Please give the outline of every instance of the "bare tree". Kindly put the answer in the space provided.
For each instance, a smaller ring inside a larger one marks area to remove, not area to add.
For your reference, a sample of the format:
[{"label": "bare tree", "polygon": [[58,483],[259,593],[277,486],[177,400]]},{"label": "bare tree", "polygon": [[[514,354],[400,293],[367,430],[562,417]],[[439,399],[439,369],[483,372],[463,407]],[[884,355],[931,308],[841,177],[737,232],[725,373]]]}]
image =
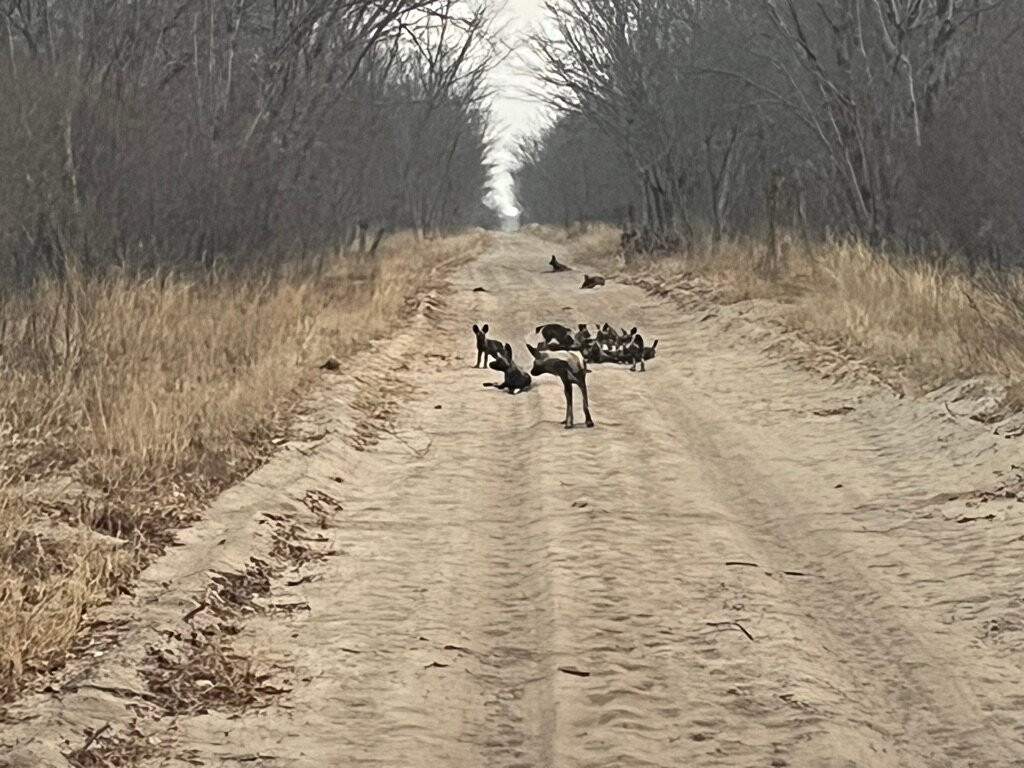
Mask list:
[{"label": "bare tree", "polygon": [[484,71],[489,64],[491,14],[484,7],[452,0],[53,0],[0,0],[0,29],[5,47],[0,69],[0,273],[25,277],[75,259],[86,265],[168,263],[181,265],[312,256],[348,245],[361,231],[413,227],[439,233],[478,218],[487,180]]},{"label": "bare tree", "polygon": [[[705,230],[714,244],[728,233],[796,226],[805,234],[842,231],[872,243],[916,247],[943,240],[975,255],[1004,256],[1020,236],[1018,209],[1021,197],[1019,95],[1024,8],[1004,0],[722,0],[714,4],[693,0],[550,0],[551,29],[533,36],[533,50],[545,66],[544,80],[561,121],[581,118],[599,131],[631,167],[635,189],[622,188],[640,212],[644,246],[676,245]],[[522,164],[520,193],[529,212],[542,180],[563,178],[551,170],[582,151],[557,143],[558,131],[548,131]],[[954,177],[972,182],[972,201],[964,201]]]}]

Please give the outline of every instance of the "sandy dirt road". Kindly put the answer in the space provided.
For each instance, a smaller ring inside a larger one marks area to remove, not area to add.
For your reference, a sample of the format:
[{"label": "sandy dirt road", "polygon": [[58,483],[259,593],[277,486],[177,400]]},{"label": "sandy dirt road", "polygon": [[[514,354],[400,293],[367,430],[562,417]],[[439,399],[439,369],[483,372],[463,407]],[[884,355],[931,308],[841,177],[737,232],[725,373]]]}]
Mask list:
[{"label": "sandy dirt road", "polygon": [[[1021,598],[1024,527],[1019,503],[996,500],[974,508],[970,491],[996,486],[1020,445],[992,435],[992,429],[951,415],[937,399],[899,401],[877,388],[831,384],[766,353],[744,334],[621,284],[580,292],[580,275],[545,273],[552,246],[523,235],[501,235],[491,253],[460,270],[442,308],[376,353],[366,367],[341,376],[320,405],[342,400],[360,382],[384,382],[389,425],[374,446],[353,448],[353,424],[277,461],[222,500],[244,520],[296,510],[307,490],[327,492],[340,503],[324,530],[332,555],[308,566],[303,584],[275,587],[276,597],[305,601],[309,611],[255,616],[239,639],[280,664],[291,692],[267,709],[236,715],[206,714],[167,721],[165,740],[174,756],[150,764],[452,768],[763,766],[975,767],[1024,765],[1024,603]],[[480,386],[499,374],[473,370],[472,322],[485,322],[527,362],[524,342],[540,322],[607,321],[660,337],[659,356],[644,374],[602,365],[590,376],[595,429],[562,430],[562,387],[547,376],[529,393],[512,397]],[[161,584],[186,562],[167,562],[145,578]],[[181,549],[186,553],[212,534],[200,527]]]}]

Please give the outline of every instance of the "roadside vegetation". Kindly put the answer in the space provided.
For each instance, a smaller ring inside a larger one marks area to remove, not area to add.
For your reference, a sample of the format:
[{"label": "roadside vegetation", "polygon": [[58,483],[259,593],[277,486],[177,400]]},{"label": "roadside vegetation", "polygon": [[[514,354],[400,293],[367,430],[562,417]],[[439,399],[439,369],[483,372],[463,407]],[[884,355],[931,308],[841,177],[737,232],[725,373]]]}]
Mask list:
[{"label": "roadside vegetation", "polygon": [[956,263],[942,265],[923,259],[895,258],[856,242],[822,242],[806,246],[786,238],[782,271],[767,278],[757,267],[766,246],[761,239],[731,240],[712,250],[710,243],[689,253],[667,252],[652,258],[637,258],[621,251],[619,229],[601,224],[568,229],[548,228],[537,232],[544,238],[567,245],[576,258],[599,269],[635,280],[648,289],[681,293],[725,305],[764,299],[776,305],[771,317],[809,342],[829,347],[847,357],[867,362],[871,369],[903,393],[919,394],[956,381],[988,376],[1004,386],[1006,409],[1024,407],[1024,273],[998,274],[988,269],[971,274]]},{"label": "roadside vegetation", "polygon": [[684,275],[702,282],[719,300],[775,299],[784,304],[786,324],[875,363],[906,389],[926,388],[960,378],[994,375],[1009,385],[1011,402],[1024,403],[1024,231],[1019,213],[1024,207],[1024,104],[1015,89],[1024,73],[1024,8],[1005,0],[754,0],[747,2],[549,0],[553,23],[531,40],[530,59],[541,65],[554,118],[545,130],[521,143],[515,180],[524,221],[562,228],[585,258],[680,285]]},{"label": "roadside vegetation", "polygon": [[483,248],[492,216],[482,204],[487,177],[483,76],[492,45],[487,11],[447,0],[314,0],[271,2],[17,0],[0,4],[4,49],[0,62],[0,389],[0,703],[13,697],[36,673],[59,667],[88,626],[93,608],[130,586],[131,578],[221,491],[267,459],[324,359],[345,357],[397,327],[427,291],[441,287],[448,269]]}]

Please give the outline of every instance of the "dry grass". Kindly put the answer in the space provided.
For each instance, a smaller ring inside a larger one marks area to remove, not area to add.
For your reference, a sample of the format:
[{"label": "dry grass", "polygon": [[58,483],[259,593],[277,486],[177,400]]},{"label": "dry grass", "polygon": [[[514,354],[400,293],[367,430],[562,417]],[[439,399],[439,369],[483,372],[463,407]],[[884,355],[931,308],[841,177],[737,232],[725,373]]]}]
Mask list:
[{"label": "dry grass", "polygon": [[69,763],[76,768],[134,768],[153,756],[158,752],[154,745],[134,724],[119,732],[114,732],[107,725],[88,733],[84,745],[64,754]]},{"label": "dry grass", "polygon": [[267,671],[259,669],[253,659],[234,650],[222,634],[194,634],[180,650],[151,649],[145,666],[140,671],[147,683],[151,701],[159,706],[168,716],[204,714],[211,710],[244,711],[248,709],[265,707],[273,698],[287,690],[268,684],[271,674]]},{"label": "dry grass", "polygon": [[784,266],[776,277],[765,277],[757,267],[765,250],[764,244],[753,240],[726,242],[714,251],[708,244],[695,249],[695,254],[629,258],[629,264],[618,253],[618,232],[609,228],[594,228],[586,235],[570,238],[570,243],[582,242],[578,257],[604,270],[672,282],[685,275],[709,291],[716,302],[725,304],[754,299],[778,301],[780,319],[790,328],[812,341],[840,346],[907,391],[920,392],[960,379],[989,376],[997,378],[1008,387],[1010,406],[1024,405],[1024,274],[970,276],[958,265],[940,266],[922,260],[890,258],[856,243],[823,243],[807,249],[794,239],[783,241]]},{"label": "dry grass", "polygon": [[475,233],[421,244],[401,235],[384,242],[375,259],[337,259],[316,277],[194,279],[170,274],[142,280],[125,275],[47,283],[0,306],[0,577],[0,701],[10,697],[29,673],[57,666],[93,606],[134,573],[205,500],[245,475],[267,456],[302,391],[327,355],[344,358],[369,340],[387,334],[408,313],[417,296],[440,284],[446,270],[485,247],[486,235]]}]

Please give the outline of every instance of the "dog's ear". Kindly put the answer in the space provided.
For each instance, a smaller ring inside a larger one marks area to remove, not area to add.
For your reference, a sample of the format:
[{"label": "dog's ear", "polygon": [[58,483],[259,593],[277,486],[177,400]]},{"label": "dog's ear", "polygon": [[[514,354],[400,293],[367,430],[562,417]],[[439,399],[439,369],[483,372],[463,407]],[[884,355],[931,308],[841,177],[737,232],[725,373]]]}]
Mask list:
[{"label": "dog's ear", "polygon": [[488,324],[484,324],[481,330],[485,334],[489,332],[489,326]]},{"label": "dog's ear", "polygon": [[510,343],[506,343],[504,347],[505,352],[509,362],[511,362],[513,358],[512,348]]},{"label": "dog's ear", "polygon": [[650,348],[651,349],[655,349],[658,345],[659,340],[657,339],[656,338]]},{"label": "dog's ear", "polygon": [[636,335],[638,331],[638,328],[634,326],[631,330],[630,333],[630,335]]},{"label": "dog's ear", "polygon": [[480,328],[475,323],[472,327],[472,329],[475,334],[479,334],[480,332]]},{"label": "dog's ear", "polygon": [[530,353],[536,360],[540,355],[537,349],[527,343],[527,348]]}]

